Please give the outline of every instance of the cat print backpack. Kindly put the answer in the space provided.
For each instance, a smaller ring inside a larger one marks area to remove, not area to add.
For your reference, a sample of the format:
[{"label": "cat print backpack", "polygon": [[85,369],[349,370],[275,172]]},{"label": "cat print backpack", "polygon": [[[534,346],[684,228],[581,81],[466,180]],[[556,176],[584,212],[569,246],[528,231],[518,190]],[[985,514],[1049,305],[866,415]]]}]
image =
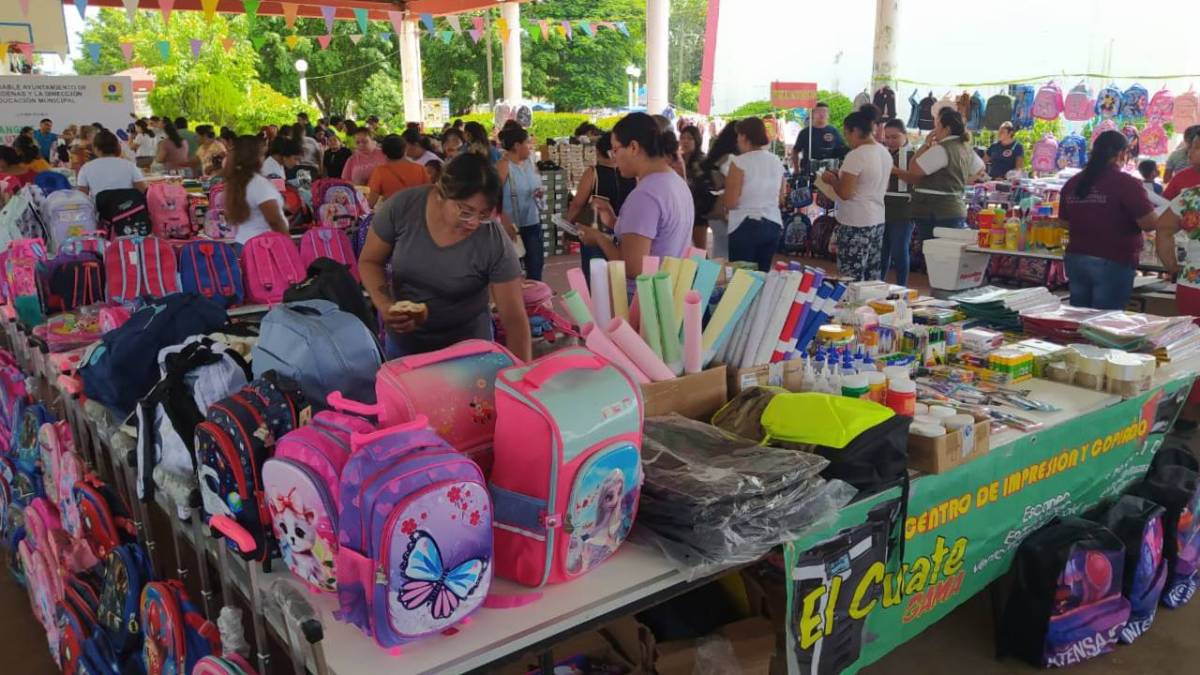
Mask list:
[{"label": "cat print backpack", "polygon": [[1050,82],[1039,89],[1034,99],[1032,110],[1032,116],[1037,119],[1048,120],[1055,120],[1063,112],[1064,104],[1062,92],[1057,83]]},{"label": "cat print backpack", "polygon": [[336,591],[335,557],[337,550],[338,507],[340,496],[339,483],[343,467],[350,456],[351,434],[368,434],[375,430],[373,425],[359,417],[323,410],[315,415],[312,422],[285,435],[277,443],[274,456],[265,462],[262,471],[265,496],[270,513],[274,536],[279,543],[283,560],[291,572],[315,590]]},{"label": "cat print backpack", "polygon": [[1041,173],[1050,173],[1057,170],[1057,162],[1059,145],[1053,134],[1047,133],[1035,144],[1032,154],[1031,168],[1036,172]]},{"label": "cat print backpack", "polygon": [[253,304],[276,304],[282,301],[283,295],[290,285],[300,282],[305,278],[305,267],[301,261],[296,247],[288,235],[271,231],[254,236],[245,243],[242,255],[246,302]]},{"label": "cat print backpack", "polygon": [[204,212],[204,232],[207,237],[218,240],[231,240],[235,237],[234,227],[226,222],[225,217],[224,198],[225,187],[223,183],[218,183],[210,189],[207,206]]},{"label": "cat print backpack", "polygon": [[629,534],[636,513],[643,475],[640,455],[643,421],[640,389],[624,371],[586,349],[570,347],[531,363],[502,370],[497,376],[496,395],[497,418],[492,486],[495,509],[496,574],[533,588],[569,580],[582,575],[612,555]]},{"label": "cat print backpack", "polygon": [[1121,643],[1130,644],[1151,627],[1166,579],[1167,566],[1163,556],[1164,508],[1148,500],[1131,495],[1124,495],[1095,518],[1090,518],[1112,531],[1125,545],[1125,565],[1121,591],[1131,605],[1130,618],[1118,637]]},{"label": "cat print backpack", "polygon": [[376,404],[372,406],[348,400],[339,393],[331,394],[328,401],[334,408],[377,418],[381,428],[414,420],[418,416],[425,416],[434,430],[452,446],[478,463],[487,475],[491,473],[493,439],[496,425],[495,388],[496,375],[501,370],[520,363],[516,357],[496,343],[482,340],[465,340],[443,350],[399,358],[385,363],[376,378]]},{"label": "cat print backpack", "polygon": [[1200,476],[1197,472],[1196,460],[1187,450],[1175,448],[1162,448],[1156,455],[1147,474],[1130,492],[1164,507],[1163,555],[1167,565],[1166,584],[1161,596],[1161,603],[1168,608],[1177,608],[1187,603],[1195,593],[1197,585],[1197,570],[1200,565],[1200,518],[1195,517],[1200,510]]},{"label": "cat print backpack", "polygon": [[1121,540],[1105,527],[1081,518],[1056,519],[1027,537],[1019,546],[1013,565],[1015,581],[1000,621],[995,625],[998,656],[1015,655],[1036,667],[1064,667],[1112,651],[1130,615],[1130,603],[1122,594],[1125,553]]},{"label": "cat print backpack", "polygon": [[220,634],[216,625],[203,617],[192,603],[179,580],[149,582],[143,588],[140,599],[140,620],[145,634],[142,653],[147,675],[189,675],[198,660],[221,650]]},{"label": "cat print backpack", "polygon": [[1094,115],[1094,100],[1086,84],[1080,81],[1066,96],[1063,107],[1065,119],[1069,121],[1082,122],[1090,120]]},{"label": "cat print backpack", "polygon": [[340,486],[336,574],[340,620],[354,624],[386,649],[445,631],[478,609],[487,595],[493,574],[493,532],[492,505],[484,476],[476,464],[452,448],[422,418],[353,439],[356,450],[343,469]]},{"label": "cat print backpack", "polygon": [[188,207],[188,192],[178,183],[156,182],[150,186],[146,194],[147,205],[154,236],[165,239],[189,239],[194,235]]}]

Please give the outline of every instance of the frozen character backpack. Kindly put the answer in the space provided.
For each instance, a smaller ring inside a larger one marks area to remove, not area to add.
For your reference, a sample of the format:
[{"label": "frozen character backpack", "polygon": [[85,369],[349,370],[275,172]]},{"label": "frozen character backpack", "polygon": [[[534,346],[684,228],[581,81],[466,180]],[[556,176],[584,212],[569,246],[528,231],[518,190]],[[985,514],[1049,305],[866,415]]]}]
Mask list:
[{"label": "frozen character backpack", "polygon": [[114,549],[104,561],[101,576],[101,588],[97,613],[97,623],[106,651],[119,658],[132,656],[140,651],[143,635],[140,613],[140,602],[142,589],[153,577],[149,556],[140,543],[129,543]]},{"label": "frozen character backpack", "polygon": [[76,189],[56,191],[46,197],[41,206],[42,221],[47,231],[51,248],[56,251],[68,238],[82,236],[96,231],[98,227],[98,216],[92,198]]},{"label": "frozen character backpack", "polygon": [[1117,116],[1120,112],[1123,99],[1123,93],[1113,85],[1109,85],[1101,90],[1098,94],[1095,102],[1094,111],[1095,115],[1105,118],[1107,120]]},{"label": "frozen character backpack", "polygon": [[475,463],[451,447],[420,418],[353,440],[356,450],[341,472],[338,522],[337,584],[340,620],[354,624],[384,648],[397,648],[406,643],[441,633],[479,609],[487,595],[493,575],[493,508],[483,473]]},{"label": "frozen character backpack", "polygon": [[138,236],[148,236],[152,234],[153,228],[145,195],[140,190],[132,189],[105,190],[95,195],[95,202],[101,228],[108,232],[111,237]]},{"label": "frozen character backpack", "polygon": [[1095,114],[1095,102],[1086,83],[1080,82],[1065,96],[1063,107],[1064,116],[1067,121],[1084,122],[1090,120]]},{"label": "frozen character backpack", "polygon": [[1148,92],[1142,85],[1135,83],[1125,90],[1122,95],[1120,111],[1120,116],[1125,120],[1130,122],[1142,120],[1146,118],[1150,98]]},{"label": "frozen character backpack", "polygon": [[636,514],[643,476],[641,467],[642,409],[640,388],[624,371],[584,348],[568,348],[522,366],[505,369],[498,374],[496,389],[497,419],[492,487],[495,510],[496,574],[530,587],[571,580],[589,571],[613,554],[627,537]]},{"label": "frozen character backpack", "polygon": [[188,193],[179,183],[157,182],[150,186],[146,194],[147,206],[154,236],[165,239],[190,239],[194,234],[188,208]]},{"label": "frozen character backpack", "polygon": [[244,289],[241,268],[237,254],[233,246],[224,242],[216,241],[193,241],[183,245],[179,252],[179,266],[180,286],[182,291],[201,295],[226,307],[240,305],[244,297]]},{"label": "frozen character backpack", "polygon": [[371,406],[348,400],[339,393],[332,394],[327,402],[334,408],[377,418],[381,428],[411,421],[423,415],[432,428],[453,447],[477,462],[486,475],[490,475],[493,442],[496,424],[495,384],[497,372],[521,362],[501,345],[484,340],[465,340],[445,349],[388,361],[379,371],[375,384],[376,405]]},{"label": "frozen character backpack", "polygon": [[356,256],[350,238],[344,230],[326,226],[312,228],[302,236],[300,244],[300,259],[306,269],[318,258],[328,258],[346,266],[356,281],[360,280]]},{"label": "frozen character backpack", "polygon": [[1032,116],[1037,119],[1048,120],[1055,120],[1062,114],[1064,107],[1063,95],[1057,83],[1051,82],[1039,88],[1034,99],[1032,110]]},{"label": "frozen character backpack", "polygon": [[1175,129],[1180,130],[1200,123],[1200,97],[1189,87],[1188,91],[1176,97],[1172,117]]},{"label": "frozen character backpack", "polygon": [[300,259],[298,250],[288,235],[271,231],[254,236],[245,243],[242,256],[246,301],[252,304],[276,304],[282,301],[283,295],[290,285],[300,282],[305,278],[305,268]]},{"label": "frozen character backpack", "polygon": [[1161,596],[1161,603],[1168,608],[1177,608],[1187,603],[1195,593],[1197,585],[1197,570],[1200,563],[1200,520],[1195,516],[1200,509],[1200,476],[1197,472],[1196,460],[1185,450],[1165,448],[1157,452],[1150,469],[1141,481],[1132,488],[1131,493],[1160,505],[1165,509],[1163,520],[1163,555],[1167,565],[1166,583]]},{"label": "frozen character backpack", "polygon": [[1175,97],[1165,87],[1154,94],[1150,101],[1146,114],[1148,122],[1163,125],[1172,121],[1175,104]]},{"label": "frozen character backpack", "polygon": [[222,240],[233,239],[235,235],[234,227],[225,220],[225,187],[223,183],[218,183],[210,189],[207,206],[204,212],[204,222],[203,226],[205,235],[210,238]]},{"label": "frozen character backpack", "polygon": [[1040,173],[1050,173],[1057,170],[1057,162],[1059,145],[1053,134],[1047,133],[1035,144],[1033,151],[1031,164],[1033,171]]},{"label": "frozen character backpack", "polygon": [[1127,148],[1127,152],[1131,160],[1136,160],[1137,157],[1141,155],[1140,140],[1140,134],[1138,129],[1133,123],[1126,123],[1121,127],[1121,132],[1125,137],[1128,143]]},{"label": "frozen character backpack", "polygon": [[143,588],[140,600],[140,621],[145,634],[142,653],[147,675],[190,675],[199,659],[221,651],[220,634],[216,625],[202,616],[190,600],[182,583],[177,580],[148,582]]},{"label": "frozen character backpack", "polygon": [[1012,114],[1012,121],[1017,129],[1031,128],[1034,119],[1033,112],[1034,100],[1036,96],[1036,91],[1032,85],[1014,85],[1013,90],[1014,98]]},{"label": "frozen character backpack", "polygon": [[336,590],[335,560],[337,551],[338,507],[340,500],[340,480],[343,468],[351,455],[351,434],[368,434],[376,429],[363,418],[323,410],[315,415],[312,422],[285,435],[277,443],[274,456],[263,465],[263,483],[274,535],[279,544],[283,560],[292,573],[313,589],[330,592]]},{"label": "frozen character backpack", "polygon": [[314,182],[312,186],[312,197],[314,216],[317,227],[332,227],[346,229],[357,224],[368,212],[355,187],[350,182],[335,178],[324,178]]},{"label": "frozen character backpack", "polygon": [[110,242],[105,253],[106,282],[108,297],[111,302],[127,303],[144,296],[159,298],[179,291],[176,256],[173,248],[165,240],[150,236],[122,236]]},{"label": "frozen character backpack", "polygon": [[1125,554],[1121,540],[1105,527],[1087,520],[1070,518],[1053,521],[1033,533],[1020,544],[1013,564],[1015,583],[995,630],[998,656],[1016,656],[1036,667],[1065,667],[1112,651],[1130,615],[1130,603],[1122,594]]},{"label": "frozen character backpack", "polygon": [[1166,579],[1167,567],[1163,554],[1164,531],[1163,520],[1165,510],[1159,504],[1131,495],[1122,495],[1118,500],[1093,519],[1111,531],[1123,542],[1125,549],[1124,575],[1122,581],[1122,592],[1131,605],[1129,620],[1119,636],[1120,643],[1130,644],[1151,627]]},{"label": "frozen character backpack", "polygon": [[1160,156],[1168,154],[1169,150],[1169,141],[1167,133],[1161,124],[1157,121],[1153,121],[1148,123],[1142,130],[1140,134],[1140,146],[1141,154],[1148,156]]}]

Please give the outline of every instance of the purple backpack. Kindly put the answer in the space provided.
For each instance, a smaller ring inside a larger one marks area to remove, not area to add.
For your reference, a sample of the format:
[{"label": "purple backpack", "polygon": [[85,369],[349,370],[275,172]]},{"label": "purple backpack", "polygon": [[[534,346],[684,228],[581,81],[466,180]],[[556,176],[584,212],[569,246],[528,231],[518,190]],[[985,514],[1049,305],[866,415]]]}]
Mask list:
[{"label": "purple backpack", "polygon": [[445,631],[481,607],[489,589],[493,573],[492,505],[484,477],[477,464],[455,450],[429,428],[424,416],[370,435],[353,437],[354,453],[342,471],[338,523],[337,584],[340,608],[336,617],[357,626],[385,648],[397,648],[406,643]]}]

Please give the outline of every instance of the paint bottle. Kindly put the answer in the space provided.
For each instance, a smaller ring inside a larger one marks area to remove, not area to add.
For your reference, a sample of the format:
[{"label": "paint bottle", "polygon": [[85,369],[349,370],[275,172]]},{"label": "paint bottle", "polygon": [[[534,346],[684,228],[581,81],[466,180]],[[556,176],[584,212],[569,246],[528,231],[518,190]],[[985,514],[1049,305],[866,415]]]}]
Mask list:
[{"label": "paint bottle", "polygon": [[846,397],[859,399],[866,398],[869,392],[868,377],[864,374],[851,374],[843,377],[841,389],[841,395]]},{"label": "paint bottle", "polygon": [[886,400],[887,381],[885,375],[881,372],[873,370],[869,370],[864,373],[867,379],[869,390],[867,398],[877,403],[884,404]]},{"label": "paint bottle", "polygon": [[916,399],[916,385],[913,381],[905,379],[889,379],[885,403],[890,408],[898,415],[914,416]]}]

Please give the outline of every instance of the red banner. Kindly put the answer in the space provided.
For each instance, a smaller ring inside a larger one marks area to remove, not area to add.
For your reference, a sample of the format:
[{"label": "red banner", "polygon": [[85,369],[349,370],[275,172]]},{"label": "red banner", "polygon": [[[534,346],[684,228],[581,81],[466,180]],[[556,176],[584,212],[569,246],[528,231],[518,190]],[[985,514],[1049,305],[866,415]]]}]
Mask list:
[{"label": "red banner", "polygon": [[772,82],[770,92],[770,98],[772,106],[779,109],[794,109],[798,108],[813,109],[817,101],[817,84],[801,82]]}]

